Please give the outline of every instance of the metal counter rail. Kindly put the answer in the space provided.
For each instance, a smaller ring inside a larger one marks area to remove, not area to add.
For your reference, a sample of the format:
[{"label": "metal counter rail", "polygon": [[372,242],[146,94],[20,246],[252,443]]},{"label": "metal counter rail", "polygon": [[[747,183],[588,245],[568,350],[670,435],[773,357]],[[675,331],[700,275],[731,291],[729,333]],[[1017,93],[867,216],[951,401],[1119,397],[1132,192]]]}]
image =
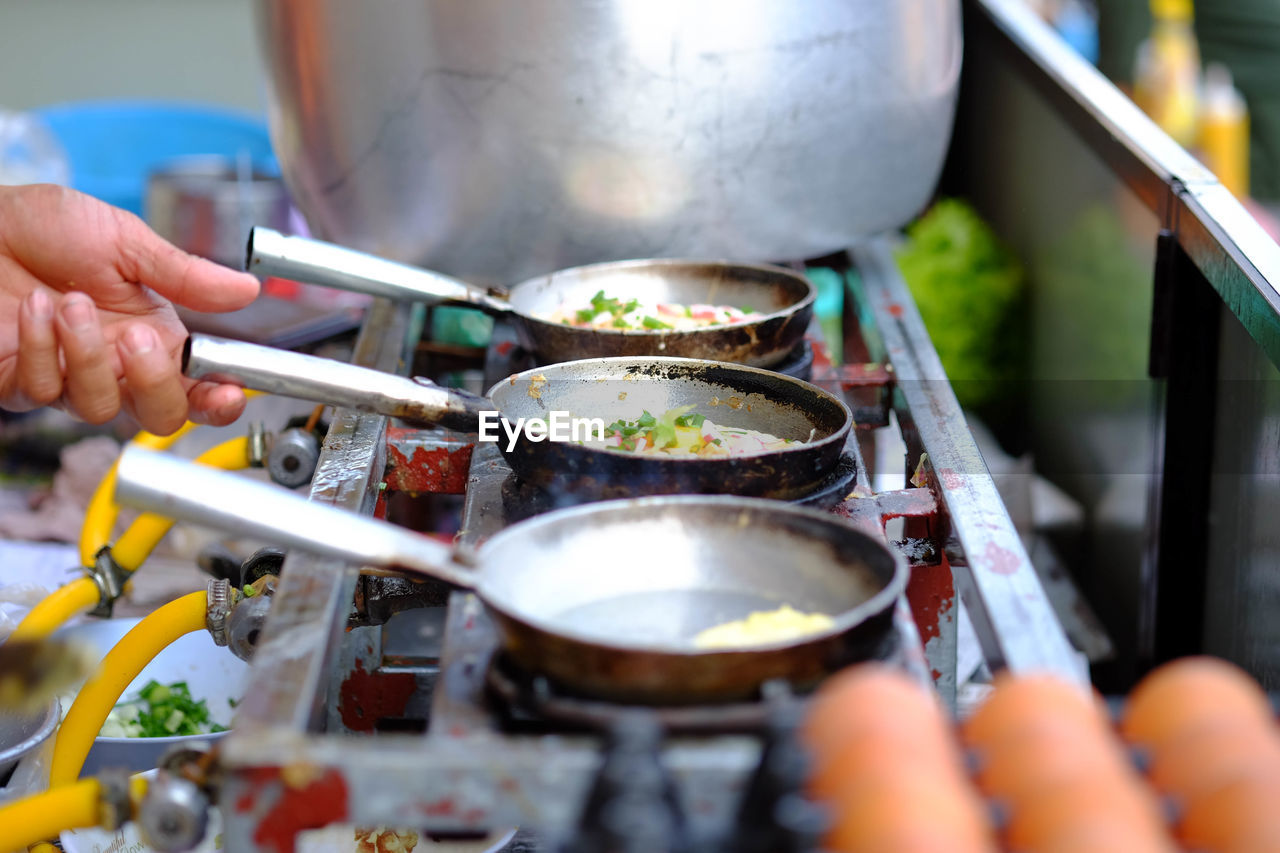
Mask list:
[{"label": "metal counter rail", "polygon": [[1020,0],[972,0],[1003,38],[1000,44],[1014,56],[1023,74],[1052,104],[1109,167],[1154,212],[1275,365],[1280,366],[1280,296],[1275,283],[1280,282],[1280,247],[1208,170],[1164,132],[1102,74],[1065,43]]},{"label": "metal counter rail", "polygon": [[[1127,611],[1112,618],[1133,623],[1132,650],[1123,653],[1118,676],[1131,680],[1156,663],[1183,655],[1206,652],[1228,656],[1267,683],[1280,678],[1280,657],[1267,651],[1268,616],[1256,589],[1267,574],[1265,562],[1250,570],[1250,553],[1274,550],[1262,504],[1271,487],[1263,473],[1272,451],[1259,449],[1249,462],[1227,462],[1250,429],[1274,418],[1274,411],[1250,410],[1251,421],[1222,411],[1234,388],[1247,376],[1258,388],[1274,382],[1280,355],[1280,248],[1237,198],[1018,0],[973,0],[969,3],[968,70],[987,83],[1004,74],[1021,79],[1076,138],[1063,147],[1094,157],[1153,214],[1159,230],[1153,274],[1154,298],[1149,328],[1128,328],[1129,335],[1150,334],[1149,378],[1154,381],[1148,497],[1141,515],[1142,556],[1137,567],[1104,565],[1117,582],[1095,580],[1092,595],[1112,597]],[[1026,129],[1005,112],[998,131],[973,132],[982,123],[971,100],[970,146],[1018,149]],[[960,194],[1004,195],[995,185],[1012,179],[999,159],[988,159],[989,169],[972,168],[958,181]],[[1258,602],[1251,620],[1242,620],[1232,596]],[[1235,475],[1233,490],[1214,490],[1224,474]],[[1236,344],[1236,323],[1257,350]],[[1073,164],[1057,162],[1058,169],[1080,168],[1080,157]],[[1010,227],[1009,209],[996,227]],[[1021,235],[1031,244],[1045,232]]]},{"label": "metal counter rail", "polygon": [[950,522],[947,551],[956,587],[970,613],[988,665],[1018,672],[1052,672],[1087,683],[1087,668],[1068,640],[967,426],[960,406],[892,254],[890,243],[882,238],[850,250],[862,280],[860,296],[875,315],[877,332],[894,376],[895,411],[914,429],[927,453],[930,486],[940,498]]}]

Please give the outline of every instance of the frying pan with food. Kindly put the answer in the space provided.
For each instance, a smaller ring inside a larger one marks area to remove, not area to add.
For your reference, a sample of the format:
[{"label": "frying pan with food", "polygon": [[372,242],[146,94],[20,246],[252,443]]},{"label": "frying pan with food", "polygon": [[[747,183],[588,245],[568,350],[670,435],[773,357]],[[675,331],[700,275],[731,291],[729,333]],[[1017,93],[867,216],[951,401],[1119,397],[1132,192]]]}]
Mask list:
[{"label": "frying pan with food", "polygon": [[635,454],[572,442],[533,440],[522,430],[513,446],[502,428],[491,431],[514,472],[527,482],[588,496],[618,497],[643,494],[722,493],[791,499],[813,491],[837,466],[853,423],[851,411],[837,396],[806,382],[763,369],[711,361],[649,357],[594,359],[547,366],[511,376],[493,387],[486,398],[348,364],[262,346],[195,335],[184,347],[184,371],[189,378],[215,380],[316,402],[348,406],[422,424],[434,422],[461,431],[476,432],[483,412],[499,412],[513,426],[522,418],[547,420],[554,411],[581,418],[598,418],[606,425],[690,406],[687,415],[700,415],[723,427],[751,430],[800,443],[743,456],[716,457]]},{"label": "frying pan with food", "polygon": [[[906,587],[907,564],[884,544],[833,515],[773,501],[723,496],[655,497],[597,503],[544,514],[505,529],[474,551],[450,548],[404,528],[311,502],[278,488],[132,446],[123,453],[118,468],[116,500],[144,510],[360,564],[401,570],[472,589],[493,615],[503,649],[520,666],[581,694],[628,701],[674,703],[741,699],[755,695],[764,682],[781,678],[803,687],[863,655],[891,630],[893,603]],[[693,642],[701,630],[784,605],[832,616],[830,628],[768,644],[706,649]]]},{"label": "frying pan with food", "polygon": [[717,493],[790,499],[812,492],[836,467],[853,423],[851,411],[836,395],[803,381],[759,368],[694,359],[632,357],[585,360],[556,364],[519,373],[497,383],[487,395],[508,421],[549,418],[553,411],[603,419],[605,424],[664,416],[678,409],[684,418],[700,415],[720,427],[755,431],[800,443],[740,456],[704,456],[623,452],[575,442],[533,441],[522,431],[513,445],[504,434],[499,447],[514,472],[526,481],[578,494],[618,497],[642,494]]},{"label": "frying pan with food", "polygon": [[[246,268],[257,275],[273,276],[404,301],[462,304],[511,318],[523,345],[545,362],[627,355],[660,355],[709,359],[760,366],[776,365],[794,350],[809,326],[817,291],[804,276],[780,267],[722,261],[664,259],[609,262],[558,271],[517,284],[509,292],[475,287],[452,277],[309,238],[283,235],[268,228],[254,227],[248,240]],[[747,321],[690,330],[589,328],[566,325],[546,318],[560,307],[583,308],[600,291],[625,302],[726,305],[752,309],[763,316]]]}]

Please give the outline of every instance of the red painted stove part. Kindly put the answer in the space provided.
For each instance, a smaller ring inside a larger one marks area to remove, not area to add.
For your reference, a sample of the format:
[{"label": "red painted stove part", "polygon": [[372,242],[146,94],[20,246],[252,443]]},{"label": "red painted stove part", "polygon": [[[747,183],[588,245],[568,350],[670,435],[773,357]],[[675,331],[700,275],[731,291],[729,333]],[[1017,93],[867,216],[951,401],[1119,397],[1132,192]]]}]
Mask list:
[{"label": "red painted stove part", "polygon": [[278,853],[293,853],[297,836],[300,832],[343,821],[348,815],[348,792],[345,780],[338,770],[316,768],[315,774],[304,782],[290,784],[289,777],[300,772],[277,768],[257,768],[244,772],[250,788],[236,799],[235,810],[241,813],[250,813],[264,798],[275,797],[273,801],[259,819],[253,833],[253,839],[260,848]]},{"label": "red painted stove part", "polygon": [[412,454],[407,456],[397,445],[397,440],[415,434],[416,430],[401,428],[389,428],[387,434],[388,466],[384,480],[389,490],[422,493],[464,494],[474,445],[465,444],[454,447],[438,447],[430,449],[420,446],[413,449]]},{"label": "red painted stove part", "polygon": [[918,519],[930,533],[937,528],[938,508],[936,500],[930,491],[924,488],[912,488],[869,495],[859,488],[853,491],[847,499],[832,509],[834,513],[850,520],[856,526],[874,536],[880,536],[887,521],[897,518]]},{"label": "red painted stove part", "polygon": [[416,689],[416,682],[413,674],[409,672],[386,673],[382,672],[369,673],[365,669],[362,661],[357,659],[353,669],[341,685],[338,709],[344,725],[351,731],[372,731],[379,719],[402,716]]},{"label": "red painted stove part", "polygon": [[[811,333],[805,337],[810,344],[813,354],[813,368],[816,374],[820,371],[832,368],[833,362],[828,344],[821,336]],[[815,327],[811,326],[811,330]]]},{"label": "red painted stove part", "polygon": [[820,369],[815,368],[813,376],[816,383],[838,382],[843,390],[847,391],[855,389],[885,387],[893,383],[892,369],[887,365],[880,363],[827,365]]},{"label": "red painted stove part", "polygon": [[932,640],[941,638],[941,621],[954,619],[955,593],[952,570],[944,554],[941,562],[934,566],[913,566],[906,590],[906,597],[925,646]]},{"label": "red painted stove part", "polygon": [[[926,658],[932,653],[931,644],[944,642],[944,624],[955,620],[955,591],[952,570],[944,555],[937,565],[913,565],[905,592],[908,604],[925,648]],[[942,672],[932,667],[930,673],[935,680],[942,678]],[[949,628],[948,633],[954,636],[954,628]]]}]

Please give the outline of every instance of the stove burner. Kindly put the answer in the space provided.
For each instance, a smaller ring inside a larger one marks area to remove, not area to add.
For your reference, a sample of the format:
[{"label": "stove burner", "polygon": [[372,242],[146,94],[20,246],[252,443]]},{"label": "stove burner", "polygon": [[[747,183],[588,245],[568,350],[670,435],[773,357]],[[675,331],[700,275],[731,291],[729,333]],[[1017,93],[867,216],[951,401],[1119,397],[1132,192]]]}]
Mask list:
[{"label": "stove burner", "polygon": [[803,381],[810,381],[813,373],[814,355],[814,350],[810,341],[805,337],[784,360],[768,369]]},{"label": "stove burner", "polygon": [[[693,705],[635,705],[582,696],[566,690],[544,676],[531,674],[511,661],[504,653],[498,652],[492,658],[485,676],[485,685],[490,698],[501,712],[508,727],[525,729],[542,727],[559,731],[566,727],[591,731],[608,729],[626,714],[641,709],[653,715],[667,731],[683,733],[749,733],[762,731],[766,726],[772,705],[767,697],[775,695],[778,690],[794,691],[783,682],[765,684],[761,691],[762,695],[742,701]],[[891,630],[848,662],[875,660],[893,663],[898,660],[903,646],[899,631]]]},{"label": "stove burner", "polygon": [[[512,472],[502,481],[501,492],[504,512],[507,523],[514,523],[550,511],[613,498],[620,495],[597,495],[574,493],[567,490],[555,492],[522,480]],[[856,459],[851,453],[844,453],[830,474],[810,492],[791,501],[796,504],[820,508],[831,508],[843,501],[854,488],[858,472]]]},{"label": "stove burner", "polygon": [[[495,655],[486,673],[486,689],[512,727],[527,728],[545,724],[554,729],[569,727],[582,730],[605,730],[638,706],[575,695],[557,686],[544,676],[531,675],[500,653]],[[740,702],[682,706],[643,706],[668,732],[751,732],[760,730],[767,720],[769,705],[761,699]]]},{"label": "stove burner", "polygon": [[855,488],[858,474],[858,462],[852,453],[845,453],[840,458],[831,473],[812,491],[794,500],[796,504],[823,509],[829,509],[843,502]]}]

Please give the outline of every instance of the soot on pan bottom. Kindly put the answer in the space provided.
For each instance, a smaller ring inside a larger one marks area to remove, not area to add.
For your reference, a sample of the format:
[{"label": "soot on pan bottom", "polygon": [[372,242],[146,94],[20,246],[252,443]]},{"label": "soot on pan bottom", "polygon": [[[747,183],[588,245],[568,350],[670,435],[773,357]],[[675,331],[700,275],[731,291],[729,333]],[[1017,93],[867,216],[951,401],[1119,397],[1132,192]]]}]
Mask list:
[{"label": "soot on pan bottom", "polygon": [[[586,494],[569,488],[545,488],[522,480],[512,472],[502,483],[501,490],[504,513],[509,524],[550,511],[597,501],[633,496],[633,490],[620,488],[617,494],[607,493]],[[842,455],[834,469],[814,490],[792,501],[797,504],[819,508],[830,508],[842,502],[854,488],[858,472],[856,459],[851,453]]]},{"label": "soot on pan bottom", "polygon": [[[495,710],[499,711],[507,729],[561,731],[567,728],[585,730],[604,730],[628,712],[640,707],[653,715],[667,731],[687,733],[758,732],[765,726],[771,706],[767,697],[771,689],[795,692],[783,682],[766,684],[758,697],[750,700],[689,705],[634,705],[580,695],[544,676],[526,671],[498,650],[491,659],[485,677],[487,697]],[[895,661],[902,651],[902,639],[898,631],[890,631],[878,636],[855,656],[858,661]]]}]

